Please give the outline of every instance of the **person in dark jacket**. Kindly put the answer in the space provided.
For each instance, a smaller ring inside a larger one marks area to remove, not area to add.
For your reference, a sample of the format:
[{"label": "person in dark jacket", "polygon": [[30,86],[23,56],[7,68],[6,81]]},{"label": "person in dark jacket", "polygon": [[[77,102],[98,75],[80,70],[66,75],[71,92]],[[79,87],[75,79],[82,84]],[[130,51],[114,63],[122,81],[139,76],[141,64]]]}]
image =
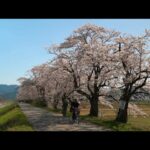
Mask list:
[{"label": "person in dark jacket", "polygon": [[72,120],[73,122],[77,121],[78,123],[78,119],[80,112],[80,108],[79,110],[80,102],[76,100],[78,99],[73,99],[75,100],[71,101],[71,105],[70,112],[72,112]]}]

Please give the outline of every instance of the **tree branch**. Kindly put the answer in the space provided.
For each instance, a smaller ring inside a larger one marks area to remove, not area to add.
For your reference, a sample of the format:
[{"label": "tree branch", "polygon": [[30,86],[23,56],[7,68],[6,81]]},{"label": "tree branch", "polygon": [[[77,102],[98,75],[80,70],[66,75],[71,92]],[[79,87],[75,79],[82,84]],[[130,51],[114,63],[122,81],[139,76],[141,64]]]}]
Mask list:
[{"label": "tree branch", "polygon": [[138,89],[139,89],[145,85],[147,80],[148,76],[146,76],[142,84],[136,87],[135,88],[131,93],[132,96]]}]

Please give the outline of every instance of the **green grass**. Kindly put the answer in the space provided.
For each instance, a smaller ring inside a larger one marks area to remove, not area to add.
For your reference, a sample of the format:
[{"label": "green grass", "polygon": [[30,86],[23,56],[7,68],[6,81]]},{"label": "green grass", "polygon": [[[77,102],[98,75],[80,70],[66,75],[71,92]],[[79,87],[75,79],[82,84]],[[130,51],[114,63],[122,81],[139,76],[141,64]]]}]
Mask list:
[{"label": "green grass", "polygon": [[33,106],[45,109],[51,112],[58,113],[62,113],[62,109],[57,109],[46,107],[43,103],[43,102],[34,101],[30,101],[29,104],[31,104]]},{"label": "green grass", "polygon": [[36,101],[32,101],[31,104],[34,106],[44,108],[46,107],[46,103],[45,103],[42,101],[34,100]]},{"label": "green grass", "polygon": [[110,118],[101,119],[97,117],[91,117],[87,115],[83,115],[85,116],[80,116],[81,120],[87,121],[94,124],[101,126],[104,126],[108,128],[112,129],[112,131],[150,131],[150,118],[136,117],[138,118],[136,118],[129,116],[129,119],[127,123],[126,124],[124,123],[120,123],[115,121],[114,119]]},{"label": "green grass", "polygon": [[[150,117],[147,117],[145,118],[141,116],[136,117],[136,118],[132,116],[129,116],[128,121],[126,124],[117,122],[115,120],[116,115],[115,112],[110,109],[106,110],[105,111],[105,107],[102,107],[101,111],[103,112],[103,116],[101,117],[89,117],[91,116],[81,114],[80,117],[81,120],[95,124],[100,126],[104,126],[104,127],[112,129],[112,131],[150,131]],[[142,104],[141,108],[144,110],[150,110],[150,109],[150,105],[145,104],[145,105]],[[48,108],[49,111],[56,113],[61,113],[61,110],[57,110]],[[71,114],[68,110],[67,115],[67,117],[71,117]],[[150,114],[150,111],[149,112],[148,114]],[[88,110],[87,112],[89,112]],[[82,112],[82,109],[81,110]]]},{"label": "green grass", "polygon": [[[83,105],[85,106],[81,108],[81,114],[80,116],[81,120],[85,120],[94,124],[101,125],[99,126],[104,126],[111,129],[115,131],[150,131],[150,107],[150,103],[144,102],[137,103],[139,102],[135,103],[145,112],[149,115],[149,117],[143,118],[145,117],[141,116],[136,117],[129,115],[128,119],[129,118],[127,123],[126,124],[122,123],[117,123],[119,122],[114,121],[116,117],[117,110],[113,110],[108,108],[109,107],[103,106],[104,105],[100,104],[100,110],[102,114],[102,116],[100,117],[92,117],[88,116],[89,110],[89,105],[88,103]],[[116,108],[115,104],[114,107]]]},{"label": "green grass", "polygon": [[62,110],[60,109],[46,108],[48,111],[56,113],[62,113]]},{"label": "green grass", "polygon": [[0,116],[6,113],[11,110],[15,107],[16,107],[16,103],[7,103],[9,104],[5,104],[7,105],[1,108],[0,109]]},{"label": "green grass", "polygon": [[47,104],[40,100],[34,100],[32,101],[30,100],[25,102],[28,103],[32,105],[33,106],[42,108],[46,108],[47,106],[45,105]]},{"label": "green grass", "polygon": [[33,131],[32,127],[27,120],[26,116],[24,115],[19,107],[16,103],[11,103],[13,104],[8,105],[3,108],[0,109],[1,114],[0,117],[0,131]]},{"label": "green grass", "polygon": [[[104,127],[112,129],[112,131],[150,131],[150,116],[145,118],[141,116],[135,117],[129,115],[128,120],[129,121],[125,124],[126,123],[120,123],[115,121],[116,113],[116,111],[109,109],[105,106],[101,106],[100,109],[101,107],[102,116],[100,117],[91,117],[87,115],[89,113],[89,109],[87,109],[87,111],[86,113],[82,113],[83,110],[84,109],[89,107],[85,106],[84,104],[84,108],[82,109],[81,107],[81,112],[80,118],[81,120],[89,122],[100,126],[104,126]],[[141,103],[137,105],[144,110],[143,111],[150,115],[150,105],[146,103]],[[50,109],[50,108],[47,110],[57,113],[61,113],[61,110]],[[67,117],[71,117],[71,114],[68,110],[67,115]]]},{"label": "green grass", "polygon": [[10,127],[6,130],[8,131],[33,131],[32,127],[31,127],[28,125],[15,125],[17,126]]}]

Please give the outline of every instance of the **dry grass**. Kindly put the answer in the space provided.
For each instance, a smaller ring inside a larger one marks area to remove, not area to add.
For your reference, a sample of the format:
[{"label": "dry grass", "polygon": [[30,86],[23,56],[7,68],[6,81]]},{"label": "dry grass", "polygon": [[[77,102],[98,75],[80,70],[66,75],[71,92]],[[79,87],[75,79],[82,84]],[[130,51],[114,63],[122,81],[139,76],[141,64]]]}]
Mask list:
[{"label": "dry grass", "polygon": [[[100,104],[99,105],[99,111],[100,111],[102,116],[115,116],[118,110],[117,106],[118,105],[114,104],[113,103],[114,109],[110,109],[110,108],[104,105]],[[83,102],[81,105],[81,115],[88,115],[89,114],[90,106],[88,103],[89,102]],[[140,108],[146,113],[149,115],[150,115],[150,104],[149,103],[145,104],[144,103],[142,104],[137,104],[139,108]],[[133,115],[128,114],[131,116]]]},{"label": "dry grass", "polygon": [[88,121],[98,125],[103,125],[108,127],[116,131],[150,131],[150,108],[150,104],[147,103],[137,104],[139,108],[140,108],[146,113],[149,115],[149,117],[144,118],[143,116],[134,117],[133,115],[129,115],[128,123],[126,124],[119,124],[113,121],[116,117],[117,111],[116,104],[114,104],[114,108],[116,109],[111,109],[106,106],[100,104],[99,106],[100,108],[101,116],[97,118],[96,117],[92,118],[91,118],[87,116],[89,113],[90,107],[89,109],[89,104],[84,102],[83,106],[81,108],[81,118],[88,120]]}]

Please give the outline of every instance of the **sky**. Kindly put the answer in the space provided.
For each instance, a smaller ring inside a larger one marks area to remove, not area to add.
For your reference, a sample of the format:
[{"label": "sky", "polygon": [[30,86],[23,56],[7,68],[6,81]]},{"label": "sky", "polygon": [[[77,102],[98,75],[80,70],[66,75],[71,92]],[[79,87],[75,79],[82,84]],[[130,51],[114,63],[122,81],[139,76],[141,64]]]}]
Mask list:
[{"label": "sky", "polygon": [[75,30],[81,26],[88,23],[93,24],[125,33],[130,34],[137,35],[141,35],[145,29],[150,29],[150,19],[0,19],[0,84],[18,84],[17,80],[18,78],[26,76],[28,71],[34,66],[39,65],[48,61],[52,59],[52,56],[48,52],[46,48],[54,44],[58,44],[62,42]]}]

